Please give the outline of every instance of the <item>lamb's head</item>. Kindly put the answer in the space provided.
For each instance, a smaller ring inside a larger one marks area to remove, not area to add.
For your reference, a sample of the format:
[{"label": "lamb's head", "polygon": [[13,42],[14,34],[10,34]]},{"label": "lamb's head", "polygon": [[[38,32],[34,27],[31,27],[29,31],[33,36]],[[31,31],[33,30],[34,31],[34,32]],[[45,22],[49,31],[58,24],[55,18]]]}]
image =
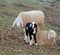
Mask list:
[{"label": "lamb's head", "polygon": [[37,23],[36,22],[32,22],[32,29],[34,30],[33,33],[34,35],[37,31]]},{"label": "lamb's head", "polygon": [[36,22],[32,22],[32,28],[36,28],[37,27],[37,23]]}]

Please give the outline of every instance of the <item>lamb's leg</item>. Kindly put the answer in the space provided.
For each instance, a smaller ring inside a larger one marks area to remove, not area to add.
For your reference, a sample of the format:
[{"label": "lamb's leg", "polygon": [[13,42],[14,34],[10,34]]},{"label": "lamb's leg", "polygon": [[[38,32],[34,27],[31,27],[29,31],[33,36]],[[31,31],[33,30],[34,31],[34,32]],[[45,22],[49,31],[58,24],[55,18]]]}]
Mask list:
[{"label": "lamb's leg", "polygon": [[30,35],[31,39],[30,40],[30,45],[35,44],[34,37],[33,35]]},{"label": "lamb's leg", "polygon": [[29,34],[30,38],[30,45],[34,44],[33,43],[32,39],[32,35]]},{"label": "lamb's leg", "polygon": [[28,33],[28,42],[30,42],[30,37]]},{"label": "lamb's leg", "polygon": [[36,35],[34,35],[35,46],[36,45],[37,45]]}]

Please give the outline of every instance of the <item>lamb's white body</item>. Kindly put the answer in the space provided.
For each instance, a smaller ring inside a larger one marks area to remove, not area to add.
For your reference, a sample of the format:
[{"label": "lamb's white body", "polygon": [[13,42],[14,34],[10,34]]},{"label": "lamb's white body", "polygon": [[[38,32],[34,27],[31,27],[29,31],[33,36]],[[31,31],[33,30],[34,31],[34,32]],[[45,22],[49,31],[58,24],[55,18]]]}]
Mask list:
[{"label": "lamb's white body", "polygon": [[[33,10],[35,11],[31,11],[23,12],[19,13],[19,14],[15,20],[12,26],[13,27],[14,27],[16,23],[17,27],[20,27],[22,23],[22,27],[25,28],[26,23],[31,22],[36,22],[40,30],[43,30],[44,28],[44,13],[41,11]],[[25,33],[25,29],[23,29],[24,31]],[[25,34],[25,36],[26,36],[26,35]],[[26,38],[25,37],[25,39],[26,39]]]}]

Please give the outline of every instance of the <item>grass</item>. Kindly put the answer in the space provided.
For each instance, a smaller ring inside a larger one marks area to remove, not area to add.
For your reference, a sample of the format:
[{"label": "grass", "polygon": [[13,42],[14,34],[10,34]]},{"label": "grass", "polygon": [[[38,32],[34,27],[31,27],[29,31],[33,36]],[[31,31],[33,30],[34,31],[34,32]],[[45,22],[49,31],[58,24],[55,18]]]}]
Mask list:
[{"label": "grass", "polygon": [[57,37],[60,37],[60,31],[58,31],[59,28],[50,24],[46,24],[45,27],[46,30],[50,30],[51,29],[56,31],[57,35]]},{"label": "grass", "polygon": [[[58,46],[56,47],[57,46],[53,47],[45,47],[37,46],[33,45],[33,46],[26,45],[23,40],[23,36],[20,34],[20,30],[15,27],[16,28],[11,28],[13,22],[18,14],[23,11],[32,10],[36,9],[39,10],[43,10],[43,5],[42,5],[38,2],[34,2],[36,3],[29,1],[31,0],[25,0],[27,1],[23,0],[0,0],[0,34],[3,34],[1,35],[0,36],[0,55],[58,55],[59,53],[58,48],[59,50]],[[45,29],[48,30],[49,29],[53,29],[54,30],[58,28],[52,25],[48,24],[49,25],[45,25]],[[20,6],[17,6],[13,4],[23,4],[23,5],[31,7],[32,5],[33,9],[32,8],[28,8]],[[58,33],[58,36],[60,36],[60,32],[56,32]],[[20,50],[19,52],[17,51]],[[21,31],[22,33],[22,30]],[[12,36],[9,36],[10,35]]]}]

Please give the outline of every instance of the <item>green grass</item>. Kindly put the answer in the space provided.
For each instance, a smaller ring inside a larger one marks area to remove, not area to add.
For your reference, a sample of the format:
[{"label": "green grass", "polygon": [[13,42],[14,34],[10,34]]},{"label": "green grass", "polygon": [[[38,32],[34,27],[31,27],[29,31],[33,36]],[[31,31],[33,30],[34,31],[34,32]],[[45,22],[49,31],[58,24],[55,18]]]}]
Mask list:
[{"label": "green grass", "polygon": [[[0,32],[3,33],[5,32],[5,28],[9,27],[10,29],[12,25],[13,23],[13,22],[18,14],[23,11],[32,10],[36,9],[39,10],[43,10],[44,6],[43,8],[43,5],[38,2],[37,3],[35,2],[36,3],[29,1],[31,0],[0,0]],[[40,48],[35,46],[31,46],[27,47],[25,44],[19,43],[18,42],[18,40],[22,42],[22,38],[21,40],[22,37],[18,36],[18,34],[15,33],[15,35],[17,35],[17,39],[11,40],[12,39],[6,40],[3,41],[6,42],[5,44],[9,43],[10,45],[10,41],[11,42],[13,46],[5,46],[1,48],[3,49],[0,49],[0,55],[46,55],[44,54],[49,55],[51,53],[52,53],[50,49],[49,48],[51,47],[47,48],[42,48],[42,50],[40,46]],[[47,25],[45,25],[45,29],[47,30],[52,29],[54,30],[58,28],[54,26],[53,26],[49,24]],[[34,8],[32,9],[33,8],[28,8],[20,6],[12,5],[14,4],[22,4],[26,6],[30,6],[28,7],[32,6]],[[11,29],[16,32],[17,30],[18,32],[16,33],[20,33],[20,30],[18,29],[15,28],[17,27]],[[19,52],[18,54],[18,52],[14,50],[14,46],[17,51],[20,47],[21,48],[20,51],[22,48],[22,52]],[[60,32],[57,32],[58,36],[60,36]],[[53,49],[53,51],[56,51],[57,53],[59,52],[55,50],[57,49]],[[17,45],[19,44],[23,44],[21,45]],[[46,13],[49,14],[49,12]],[[16,45],[14,45],[15,42]],[[7,32],[6,35],[8,34]],[[21,31],[22,33],[22,30]],[[11,33],[10,32],[10,34],[11,34]],[[5,37],[5,36],[4,35],[4,37]],[[32,50],[31,51],[31,49],[32,49]],[[50,52],[49,53],[49,51],[50,51]],[[43,54],[43,52],[44,52],[44,53]],[[55,52],[55,54],[56,54],[56,53]]]},{"label": "green grass", "polygon": [[[43,10],[43,7],[45,7],[41,4],[38,1],[34,3],[34,2],[32,2],[30,0],[26,0],[26,1],[25,0],[0,0],[0,5],[3,5],[3,6],[0,6],[0,24],[1,26],[5,27],[5,26],[11,27],[11,26],[16,17],[20,12],[22,12],[22,11],[27,11],[27,10],[34,10],[30,8],[22,7],[22,6],[17,6],[12,4],[22,4],[26,6],[31,6],[34,7],[34,9],[37,9],[37,10]],[[52,29],[55,30],[56,28],[56,27],[49,24],[48,25],[45,25],[45,29],[49,30],[48,29]],[[59,13],[57,13],[57,11],[56,11],[56,14],[59,14]],[[49,14],[49,12],[46,13]],[[58,32],[58,35],[59,35],[59,32]],[[0,29],[2,29],[1,27]],[[27,5],[28,4],[28,5]],[[4,5],[5,5],[5,6]]]},{"label": "green grass", "polygon": [[[35,8],[34,9],[37,8],[38,10],[40,6],[41,9],[42,6],[37,3],[34,3],[29,0],[24,1],[26,0],[0,0],[0,25],[3,26],[7,26],[11,27],[12,24],[18,14],[23,11],[32,10],[30,9],[34,10],[31,8],[28,8],[20,6],[12,5],[15,4],[22,4],[29,7],[31,6]],[[28,4],[28,5],[27,6],[27,4]]]},{"label": "green grass", "polygon": [[[32,10],[36,9],[39,10],[43,10],[44,6],[43,5],[38,2],[40,1],[35,2],[35,3],[29,0],[24,1],[26,0],[0,0],[0,25],[3,26],[7,26],[11,27],[12,24],[18,14],[23,11]],[[47,25],[45,25],[45,29],[48,29],[46,30],[51,29],[55,30],[56,28],[56,27],[49,24]],[[26,6],[27,6],[31,7],[30,6],[34,7],[34,9],[30,8],[28,8],[20,6],[12,5],[14,4],[22,4]],[[54,13],[58,14],[60,13],[56,10],[56,12]],[[48,15],[50,13],[46,11]],[[2,6],[1,7],[1,5],[2,5]],[[5,6],[4,7],[4,5],[5,5]],[[0,27],[0,29],[1,29],[1,28]]]},{"label": "green grass", "polygon": [[57,35],[57,37],[60,37],[60,30],[58,33],[57,29],[59,29],[59,28],[50,24],[46,25],[45,23],[45,28],[46,30],[50,30],[51,29],[56,31]]}]

